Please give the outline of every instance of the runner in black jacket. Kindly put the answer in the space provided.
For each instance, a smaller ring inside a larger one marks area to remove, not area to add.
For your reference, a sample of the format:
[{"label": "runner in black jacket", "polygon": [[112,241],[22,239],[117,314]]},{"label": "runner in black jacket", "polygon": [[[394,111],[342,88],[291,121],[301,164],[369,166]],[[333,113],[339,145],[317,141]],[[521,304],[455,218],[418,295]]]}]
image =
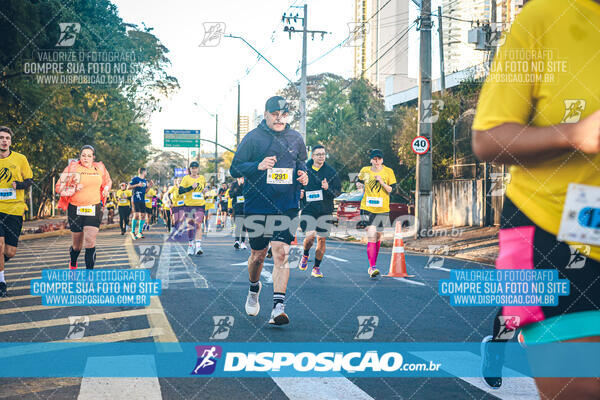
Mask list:
[{"label": "runner in black jacket", "polygon": [[[284,311],[285,294],[289,277],[289,246],[295,236],[290,223],[298,214],[301,187],[308,183],[305,161],[307,157],[305,144],[301,135],[289,126],[289,106],[285,99],[279,96],[275,96],[266,101],[264,119],[258,127],[247,134],[242,141],[232,161],[230,172],[233,177],[245,177],[245,183],[243,191],[245,219],[248,229],[251,254],[248,263],[250,287],[246,302],[245,309],[248,315],[255,316],[260,311],[259,295],[261,287],[260,277],[269,242],[272,246],[274,264],[273,271],[274,304],[269,324],[281,325],[289,323],[289,318]],[[275,220],[285,220],[284,227],[280,224],[275,225]]]},{"label": "runner in black jacket", "polygon": [[302,230],[307,233],[304,242],[304,252],[299,267],[303,271],[307,269],[309,252],[317,235],[318,238],[315,256],[315,263],[310,274],[321,279],[323,275],[320,270],[320,265],[326,249],[326,239],[329,235],[333,225],[333,201],[341,192],[341,183],[337,173],[332,167],[325,162],[326,156],[326,149],[321,145],[316,145],[312,151],[312,159],[307,162],[307,171],[309,178],[308,184],[302,191]]}]

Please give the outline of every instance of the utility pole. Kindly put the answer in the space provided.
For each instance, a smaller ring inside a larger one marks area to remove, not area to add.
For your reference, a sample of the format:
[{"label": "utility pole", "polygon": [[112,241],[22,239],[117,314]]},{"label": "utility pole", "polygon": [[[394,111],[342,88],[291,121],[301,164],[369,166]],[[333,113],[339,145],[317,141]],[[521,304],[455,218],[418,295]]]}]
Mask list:
[{"label": "utility pole", "polygon": [[200,165],[200,161],[201,145],[201,135],[202,134],[198,133],[198,141],[197,156],[197,160],[196,160]]},{"label": "utility pole", "polygon": [[495,56],[496,48],[495,44],[498,38],[497,35],[497,26],[496,28],[497,20],[497,5],[496,0],[491,0],[491,28],[492,28],[491,35],[493,39],[490,47],[489,62],[490,67]]},{"label": "utility pole", "polygon": [[443,43],[442,15],[442,10],[441,6],[438,6],[438,29],[439,47],[440,69],[440,74],[441,94],[444,95],[446,87],[445,80],[444,54]]},{"label": "utility pole", "polygon": [[431,143],[432,135],[432,124],[430,119],[432,110],[432,93],[431,70],[432,58],[431,35],[431,0],[423,0],[421,5],[420,28],[420,67],[419,104],[419,109],[418,114],[419,118],[418,135],[426,137],[430,142],[430,149],[427,153],[417,156],[416,187],[416,210],[417,236],[419,236],[419,232],[423,230],[429,230],[432,226],[432,147]]},{"label": "utility pole", "polygon": [[215,114],[215,155],[214,153],[215,159],[214,163],[215,165],[215,184],[219,183],[218,182],[218,152],[217,154],[218,148],[218,114],[219,113]]},{"label": "utility pole", "polygon": [[238,82],[237,86],[238,92],[237,90],[238,95],[237,102],[237,121],[236,140],[236,146],[239,147],[240,141],[240,83]]},{"label": "utility pole", "polygon": [[[484,226],[488,226],[493,225],[491,197],[489,194],[491,186],[491,178],[490,180],[492,165],[485,161],[484,166],[483,198],[484,202]],[[496,0],[491,0],[491,18],[490,24],[491,32],[489,37],[492,39],[490,43],[489,64],[489,69],[491,72],[491,67],[496,50],[495,44],[497,39],[496,26],[497,19]]]},{"label": "utility pole", "polygon": [[329,32],[317,30],[308,30],[307,17],[307,6],[306,4],[302,7],[294,7],[297,8],[303,8],[303,15],[301,18],[298,14],[292,15],[288,15],[284,14],[282,17],[282,22],[287,22],[288,25],[292,20],[296,23],[299,18],[302,22],[302,30],[297,30],[292,26],[285,25],[284,32],[288,32],[290,40],[292,33],[296,33],[301,32],[303,37],[301,69],[300,90],[300,102],[299,106],[300,116],[300,132],[306,144],[306,112],[307,90],[307,42],[308,34],[311,33],[311,39],[314,40],[315,34],[321,34],[321,39]]},{"label": "utility pole", "polygon": [[301,84],[300,91],[301,95],[300,102],[300,131],[305,144],[306,142],[306,109],[307,87],[307,18],[307,4],[304,4],[303,10],[304,14],[303,21],[303,34],[301,71]]},{"label": "utility pole", "polygon": [[[375,29],[376,37],[375,41],[376,45],[375,53],[375,59],[379,61],[379,50],[380,44],[379,40],[380,22],[380,15],[379,11],[377,12],[376,25],[376,31]],[[375,67],[376,69],[375,75],[376,77],[375,82],[376,80],[376,84],[379,88],[379,62],[377,62]],[[376,5],[376,9],[380,10],[379,0],[377,0]]]}]

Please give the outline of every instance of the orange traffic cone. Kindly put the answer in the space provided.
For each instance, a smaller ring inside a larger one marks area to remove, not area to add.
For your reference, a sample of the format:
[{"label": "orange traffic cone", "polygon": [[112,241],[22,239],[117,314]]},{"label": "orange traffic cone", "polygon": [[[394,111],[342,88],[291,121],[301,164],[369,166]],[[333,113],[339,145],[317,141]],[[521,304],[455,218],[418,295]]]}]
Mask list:
[{"label": "orange traffic cone", "polygon": [[389,273],[383,276],[390,277],[399,277],[403,278],[408,277],[414,277],[414,275],[408,275],[407,273],[405,257],[404,250],[404,246],[401,233],[401,223],[397,222],[395,227],[394,242],[391,260],[390,264]]},{"label": "orange traffic cone", "polygon": [[297,238],[297,234],[296,234],[293,241],[290,245],[297,245],[298,243]]}]

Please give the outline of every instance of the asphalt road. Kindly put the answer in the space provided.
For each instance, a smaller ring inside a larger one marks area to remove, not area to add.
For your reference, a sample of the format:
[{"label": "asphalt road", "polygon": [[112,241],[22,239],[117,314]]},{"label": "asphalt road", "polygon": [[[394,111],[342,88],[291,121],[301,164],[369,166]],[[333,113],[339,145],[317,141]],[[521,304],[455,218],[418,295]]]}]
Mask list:
[{"label": "asphalt road", "polygon": [[[66,268],[70,237],[48,238],[21,242],[17,255],[5,268],[10,297],[0,300],[0,342],[50,342],[68,340],[100,342],[134,341],[145,342],[344,342],[478,342],[491,331],[496,309],[489,307],[451,307],[447,298],[437,295],[439,279],[448,278],[450,269],[492,267],[450,258],[437,260],[434,268],[426,268],[429,256],[406,254],[408,271],[416,276],[409,280],[381,277],[371,279],[367,273],[366,247],[362,245],[330,240],[321,270],[326,277],[319,279],[310,277],[310,270],[291,269],[285,308],[292,322],[284,327],[273,327],[268,324],[272,303],[272,262],[268,258],[262,275],[261,310],[257,317],[245,315],[244,304],[248,288],[247,259],[250,251],[234,250],[231,237],[211,234],[203,242],[204,256],[186,256],[186,244],[168,243],[165,227],[153,226],[144,239],[133,241],[116,230],[103,231],[99,233],[97,268],[149,268],[153,278],[161,279],[163,287],[162,295],[148,307],[42,307],[40,298],[29,295],[29,280],[40,277],[42,268]],[[70,399],[105,398],[124,398],[128,389],[147,399],[233,399],[242,398],[273,399],[335,398],[416,399],[537,399],[531,379],[506,379],[503,388],[490,394],[476,378],[340,378],[322,379],[310,378],[238,378],[165,378],[116,381],[86,378],[0,378],[0,398]],[[391,249],[382,249],[377,263],[385,274],[391,258]],[[366,318],[374,322],[368,332],[361,331],[359,323]],[[224,320],[228,326],[224,329],[216,329]],[[478,362],[480,356],[473,353],[473,359]],[[313,249],[309,266],[315,257]],[[79,265],[84,266],[82,253]]]}]

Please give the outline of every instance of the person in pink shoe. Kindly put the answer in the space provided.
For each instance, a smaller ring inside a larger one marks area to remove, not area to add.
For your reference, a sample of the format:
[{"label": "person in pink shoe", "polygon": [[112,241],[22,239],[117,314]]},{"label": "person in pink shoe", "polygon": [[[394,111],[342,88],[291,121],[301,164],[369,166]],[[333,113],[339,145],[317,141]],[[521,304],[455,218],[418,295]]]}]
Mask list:
[{"label": "person in pink shoe", "polygon": [[372,278],[380,274],[376,266],[377,259],[381,244],[384,226],[390,226],[389,213],[390,194],[394,189],[397,182],[393,170],[383,165],[383,152],[377,148],[370,151],[371,166],[362,168],[358,176],[358,180],[364,187],[364,194],[361,203],[361,214],[363,218],[367,223],[366,231],[368,240],[367,247],[367,252],[369,264],[368,273]]}]

